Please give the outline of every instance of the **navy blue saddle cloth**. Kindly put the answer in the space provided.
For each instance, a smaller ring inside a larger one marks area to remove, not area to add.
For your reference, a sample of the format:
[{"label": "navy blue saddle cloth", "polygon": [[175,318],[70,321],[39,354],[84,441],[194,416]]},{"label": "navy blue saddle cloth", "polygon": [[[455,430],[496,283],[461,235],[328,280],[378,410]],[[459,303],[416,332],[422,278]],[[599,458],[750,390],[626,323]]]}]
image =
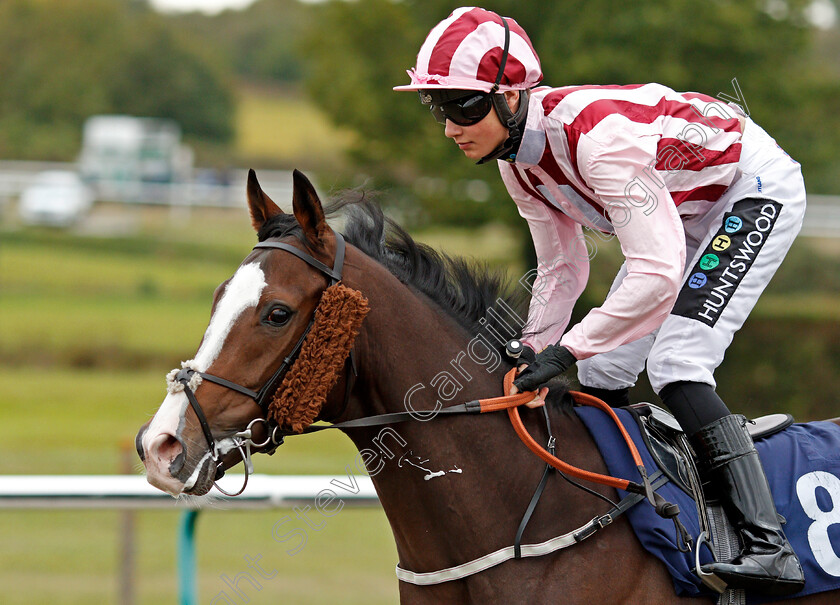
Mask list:
[{"label": "navy blue saddle cloth", "polygon": [[[806,580],[806,588],[797,597],[840,588],[840,427],[832,422],[795,423],[783,431],[757,441],[756,446],[765,468],[778,512],[786,519],[785,532],[802,563]],[[680,539],[673,522],[658,516],[651,505],[641,502],[626,513],[636,535],[644,547],[662,561],[672,575],[676,593],[685,596],[713,595],[693,571],[695,553],[679,551]],[[576,412],[595,440],[611,475],[634,481],[639,481],[638,472],[617,427],[604,412],[592,407],[575,407]],[[696,543],[700,528],[695,502],[685,492],[669,481],[657,490],[667,500],[680,506],[679,518]],[[644,442],[635,418],[627,410],[615,410],[636,444],[649,474],[658,468]],[[768,603],[774,599],[757,595],[748,595],[748,604]],[[701,550],[701,562],[711,562],[711,553],[704,546]],[[619,491],[621,498],[627,493]]]}]

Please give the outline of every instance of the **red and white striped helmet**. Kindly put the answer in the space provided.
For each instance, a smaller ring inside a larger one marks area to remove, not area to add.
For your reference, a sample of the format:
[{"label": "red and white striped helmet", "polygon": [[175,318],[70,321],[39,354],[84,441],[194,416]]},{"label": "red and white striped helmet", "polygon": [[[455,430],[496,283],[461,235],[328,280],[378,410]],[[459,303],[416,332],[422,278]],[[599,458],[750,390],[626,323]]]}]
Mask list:
[{"label": "red and white striped helmet", "polygon": [[[394,90],[452,89],[491,91],[498,75],[505,44],[505,29],[500,16],[493,12],[474,7],[463,7],[456,10],[432,29],[419,51],[415,67],[407,72],[411,78],[411,84],[394,87]],[[510,31],[507,59],[498,91],[530,89],[542,80],[540,61],[526,32],[512,18],[504,18]]]}]

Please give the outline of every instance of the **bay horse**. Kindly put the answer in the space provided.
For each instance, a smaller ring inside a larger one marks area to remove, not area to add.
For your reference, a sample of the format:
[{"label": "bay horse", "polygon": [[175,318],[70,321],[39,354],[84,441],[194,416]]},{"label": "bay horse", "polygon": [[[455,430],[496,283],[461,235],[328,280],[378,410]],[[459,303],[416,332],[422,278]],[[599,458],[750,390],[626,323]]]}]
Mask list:
[{"label": "bay horse", "polygon": [[[513,364],[501,351],[499,336],[526,311],[503,298],[503,279],[416,243],[370,200],[341,201],[325,212],[313,187],[301,173],[294,171],[293,214],[284,213],[262,190],[251,170],[247,190],[251,219],[261,244],[246,257],[232,278],[217,287],[210,322],[195,358],[170,375],[170,390],[153,419],[139,430],[136,443],[150,483],[172,495],[202,495],[210,490],[217,476],[243,459],[241,434],[249,426],[263,450],[274,448],[264,419],[266,399],[284,389],[277,367],[288,367],[310,327],[325,288],[338,281],[366,298],[365,315],[352,346],[352,363],[338,364],[320,402],[305,383],[319,362],[310,360],[309,375],[292,379],[292,397],[285,397],[286,428],[298,433],[314,419],[337,423],[384,414],[414,414],[413,420],[389,426],[342,427],[357,448],[371,476],[393,532],[401,568],[424,573],[458,565],[511,545],[521,518],[542,475],[545,464],[523,446],[504,414],[433,416],[442,405],[502,395],[503,378]],[[642,548],[624,516],[592,538],[550,555],[512,560],[459,580],[424,587],[400,581],[400,603],[415,605],[449,603],[694,604],[713,600],[678,597],[664,565]],[[585,524],[610,509],[602,500],[556,477],[548,482],[524,535],[528,542],[542,542]],[[573,465],[606,475],[607,469],[593,440],[571,408],[566,387],[555,380],[546,399],[558,456]],[[523,424],[542,443],[549,437],[539,409],[522,409]],[[343,238],[328,225],[325,217],[341,208],[347,216]],[[804,605],[837,603],[837,591],[796,599]],[[616,500],[616,492],[608,486],[592,485],[593,491]],[[343,274],[333,273],[343,254]]]}]

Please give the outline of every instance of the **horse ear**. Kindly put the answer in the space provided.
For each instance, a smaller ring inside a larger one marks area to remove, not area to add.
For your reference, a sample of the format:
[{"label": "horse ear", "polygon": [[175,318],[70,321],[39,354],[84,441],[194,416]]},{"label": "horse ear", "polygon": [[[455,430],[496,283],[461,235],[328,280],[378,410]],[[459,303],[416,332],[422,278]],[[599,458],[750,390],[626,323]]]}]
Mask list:
[{"label": "horse ear", "polygon": [[281,210],[261,188],[254,170],[250,169],[248,174],[247,187],[247,195],[253,228],[259,232],[260,228],[270,219],[279,214],[284,214]]},{"label": "horse ear", "polygon": [[313,186],[306,176],[298,170],[293,171],[293,212],[304,233],[307,240],[316,247],[322,245],[325,237],[331,230],[326,221],[323,209],[319,198]]}]

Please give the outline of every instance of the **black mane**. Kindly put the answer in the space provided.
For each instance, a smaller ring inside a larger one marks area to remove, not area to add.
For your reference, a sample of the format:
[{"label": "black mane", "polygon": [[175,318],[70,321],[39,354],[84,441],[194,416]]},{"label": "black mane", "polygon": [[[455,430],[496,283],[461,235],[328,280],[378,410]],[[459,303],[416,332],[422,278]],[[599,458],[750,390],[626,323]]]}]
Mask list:
[{"label": "black mane", "polygon": [[[488,345],[496,348],[505,367],[512,367],[512,361],[504,352],[504,342],[511,337],[514,329],[516,337],[521,336],[530,298],[525,288],[511,289],[503,273],[492,270],[485,264],[438,252],[427,245],[417,242],[398,224],[384,215],[378,203],[370,199],[363,193],[356,193],[331,200],[323,209],[328,219],[341,213],[344,218],[344,228],[340,230],[347,241],[384,266],[405,285],[421,293],[452,318],[471,335],[482,335]],[[268,221],[258,232],[259,241],[294,236],[306,247],[307,243],[294,214],[281,214]],[[563,376],[552,381],[549,402],[564,413],[571,413],[572,400],[568,393],[569,383]],[[508,306],[521,321],[514,321],[504,305]]]},{"label": "black mane", "polygon": [[[502,272],[492,270],[484,264],[438,252],[426,245],[415,241],[402,227],[384,215],[379,204],[362,194],[334,199],[324,207],[326,217],[333,217],[341,211],[345,219],[344,227],[341,231],[347,241],[384,266],[404,284],[422,293],[472,335],[481,334],[499,351],[503,350],[502,339],[512,338],[512,328],[517,336],[521,335],[522,324],[511,317],[510,312],[504,309],[505,304],[523,321],[527,318],[528,298],[524,289],[512,292]],[[305,245],[302,232],[293,214],[281,214],[268,221],[258,233],[259,240],[295,236]]]}]

